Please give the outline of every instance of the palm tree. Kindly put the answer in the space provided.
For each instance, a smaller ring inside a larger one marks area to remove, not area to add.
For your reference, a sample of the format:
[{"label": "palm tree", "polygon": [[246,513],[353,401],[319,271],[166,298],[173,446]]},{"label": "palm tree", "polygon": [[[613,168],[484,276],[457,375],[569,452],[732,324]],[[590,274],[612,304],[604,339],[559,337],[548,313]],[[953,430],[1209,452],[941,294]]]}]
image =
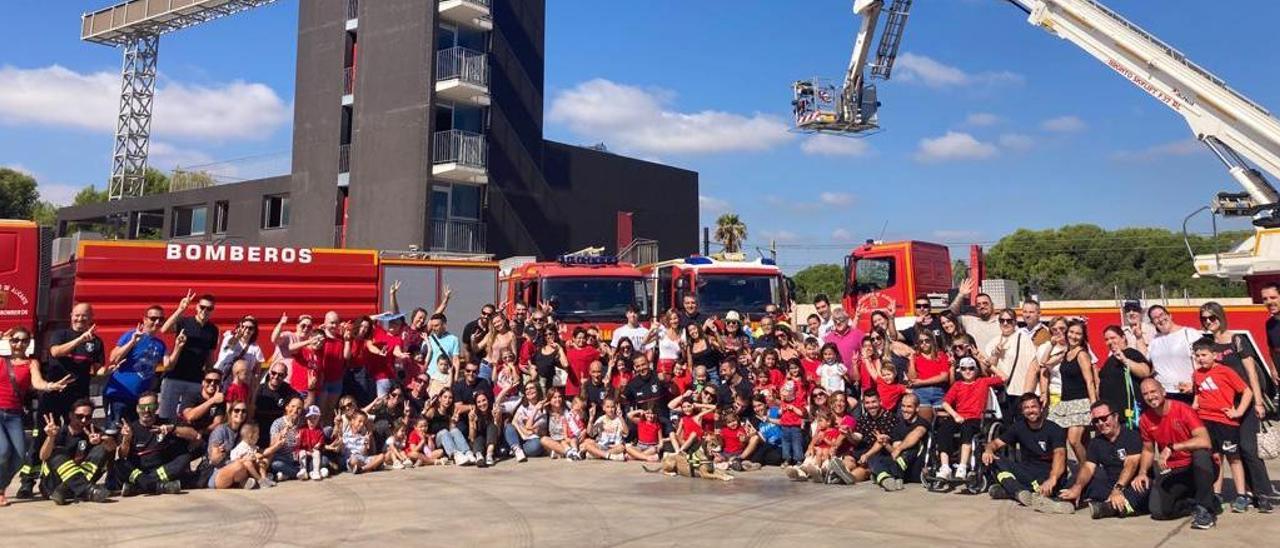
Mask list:
[{"label": "palm tree", "polygon": [[743,242],[747,236],[747,226],[744,224],[736,213],[725,213],[717,218],[714,239],[724,246],[724,251],[728,253],[736,253],[741,251],[741,247]]}]

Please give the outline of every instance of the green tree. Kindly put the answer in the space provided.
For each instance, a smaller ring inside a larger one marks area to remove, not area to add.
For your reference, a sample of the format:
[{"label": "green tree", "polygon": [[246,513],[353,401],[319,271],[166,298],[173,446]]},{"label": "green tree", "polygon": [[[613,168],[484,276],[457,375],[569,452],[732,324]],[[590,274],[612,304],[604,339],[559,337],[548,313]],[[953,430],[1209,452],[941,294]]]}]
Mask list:
[{"label": "green tree", "polygon": [[105,190],[97,190],[94,186],[90,185],[82,189],[73,199],[72,206],[79,206],[98,203],[104,203],[108,201],[108,192]]},{"label": "green tree", "polygon": [[1003,238],[986,252],[987,278],[1016,280],[1026,292],[1037,293],[1044,299],[1113,299],[1118,291],[1121,297],[1158,294],[1162,286],[1169,294],[1186,292],[1199,297],[1229,297],[1246,295],[1244,284],[1220,280],[1191,278],[1193,271],[1187,243],[1196,254],[1227,250],[1250,235],[1246,232],[1225,232],[1216,237],[1191,236],[1185,244],[1182,235],[1162,228],[1127,228],[1109,231],[1094,225],[1082,224],[1037,231],[1021,229]]},{"label": "green tree", "polygon": [[969,267],[966,261],[958,259],[953,261],[952,268],[952,278],[953,286],[958,286],[968,275],[969,271]]},{"label": "green tree", "polygon": [[33,209],[31,220],[36,222],[39,226],[53,226],[56,222],[57,207],[48,201],[40,200]]},{"label": "green tree", "polygon": [[796,273],[793,279],[796,285],[796,302],[803,303],[811,303],[814,296],[820,293],[825,294],[835,302],[839,302],[844,292],[845,285],[843,268],[834,264],[818,264],[806,268]]},{"label": "green tree", "polygon": [[724,251],[730,253],[735,253],[740,252],[742,243],[747,238],[747,227],[736,213],[724,213],[717,220],[714,235],[714,239],[724,246]]},{"label": "green tree", "polygon": [[39,200],[39,194],[36,181],[32,176],[9,168],[0,168],[0,219],[27,219],[31,218]]}]

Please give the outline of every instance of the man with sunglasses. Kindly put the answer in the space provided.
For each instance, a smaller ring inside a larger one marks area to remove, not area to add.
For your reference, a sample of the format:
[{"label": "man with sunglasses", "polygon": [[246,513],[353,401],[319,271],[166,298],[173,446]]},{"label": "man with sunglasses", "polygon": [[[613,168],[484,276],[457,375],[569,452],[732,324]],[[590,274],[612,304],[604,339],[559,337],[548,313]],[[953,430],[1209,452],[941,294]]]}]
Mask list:
[{"label": "man with sunglasses", "polygon": [[103,395],[108,432],[113,433],[119,426],[122,420],[137,420],[135,409],[138,396],[143,392],[152,389],[158,369],[170,367],[177,354],[167,354],[167,347],[159,335],[159,330],[166,317],[160,305],[152,305],[146,309],[142,320],[135,330],[122,334],[110,356],[109,363],[116,364],[104,388]]},{"label": "man with sunglasses", "polygon": [[455,410],[461,413],[468,412],[475,406],[475,393],[484,392],[492,396],[494,393],[492,384],[489,380],[479,377],[479,365],[472,363],[463,364],[461,377],[451,387],[455,404]]},{"label": "man with sunglasses", "polygon": [[918,340],[920,334],[926,332],[932,334],[934,341],[944,341],[941,325],[936,314],[932,312],[932,304],[928,297],[924,295],[915,297],[913,308],[915,317],[915,321],[913,325],[901,331],[905,341],[913,343]]},{"label": "man with sunglasses", "polygon": [[107,489],[96,484],[106,470],[106,465],[115,452],[116,444],[110,437],[98,432],[92,424],[93,406],[90,400],[82,399],[72,403],[72,410],[63,420],[60,427],[51,414],[46,416],[45,439],[39,450],[39,456],[44,465],[41,480],[41,491],[59,505],[66,505],[78,500],[105,502],[109,496]]},{"label": "man with sunglasses", "polygon": [[1098,433],[1089,443],[1086,452],[1086,461],[1079,467],[1079,473],[1073,486],[1058,493],[1060,502],[1053,503],[1062,507],[1061,513],[1073,513],[1077,503],[1088,503],[1092,519],[1112,517],[1126,517],[1145,513],[1147,509],[1147,493],[1134,489],[1131,484],[1137,475],[1142,455],[1142,439],[1136,431],[1121,426],[1118,413],[1105,401],[1097,401],[1090,407],[1091,423]]},{"label": "man with sunglasses", "polygon": [[153,392],[146,392],[140,395],[136,408],[140,419],[124,423],[122,427],[116,468],[117,478],[123,483],[122,496],[128,497],[138,494],[176,494],[182,491],[181,481],[191,474],[189,447],[190,442],[201,440],[201,435],[189,426],[176,426],[158,418],[158,396]]},{"label": "man with sunglasses", "polygon": [[[1015,422],[996,439],[987,444],[981,457],[984,464],[995,470],[997,483],[990,492],[992,498],[1012,498],[1022,505],[1030,507],[1040,512],[1062,512],[1062,507],[1055,505],[1052,496],[1069,485],[1066,457],[1067,436],[1065,429],[1046,419],[1039,397],[1033,393],[1027,393],[1018,398],[1018,407],[1024,420]],[[1006,446],[1018,447],[1021,458],[1016,461],[1010,456],[999,456],[995,454]]]},{"label": "man with sunglasses", "polygon": [[288,370],[286,364],[279,362],[272,364],[267,374],[266,383],[259,386],[254,401],[254,420],[259,424],[259,447],[265,447],[269,445],[270,439],[269,434],[272,424],[278,419],[284,415],[286,406],[290,400],[301,397],[298,393],[287,381]]},{"label": "man with sunglasses", "polygon": [[[222,389],[222,372],[215,368],[206,371],[202,380],[202,387],[200,395],[200,401],[189,407],[183,407],[179,409],[180,419],[179,423],[188,425],[205,436],[212,433],[215,429],[226,421],[226,412],[225,395]],[[197,455],[205,453],[204,446],[192,449]]]},{"label": "man with sunglasses", "polygon": [[1022,395],[1036,389],[1027,382],[1028,372],[1035,360],[1036,348],[1032,341],[1032,337],[1018,327],[1016,313],[1011,309],[1006,308],[1001,310],[996,316],[999,328],[998,336],[982,347],[983,352],[975,352],[977,360],[986,367],[1001,370],[1009,379],[1005,386],[1003,408],[1006,423],[1011,421],[1013,417],[1020,415],[1019,402]]},{"label": "man with sunglasses", "polygon": [[199,297],[194,316],[184,315],[195,297],[195,293],[189,290],[160,329],[161,333],[176,333],[175,346],[178,353],[172,368],[166,371],[160,387],[159,404],[159,417],[167,421],[176,420],[179,406],[192,406],[199,398],[202,376],[205,369],[213,365],[219,340],[219,328],[211,321],[215,306],[214,296],[206,294]]},{"label": "man with sunglasses", "polygon": [[462,333],[462,339],[466,344],[467,363],[479,364],[485,358],[485,351],[480,348],[480,343],[485,337],[491,325],[491,318],[496,310],[495,305],[487,303],[481,307],[478,317],[464,325]]},{"label": "man with sunglasses", "polygon": [[962,307],[978,284],[973,278],[967,278],[960,283],[957,295],[949,307],[952,312],[956,314],[966,332],[973,336],[977,343],[979,348],[984,348],[992,341],[1000,336],[1000,330],[993,300],[988,293],[978,293],[973,302],[973,313],[962,313]]}]

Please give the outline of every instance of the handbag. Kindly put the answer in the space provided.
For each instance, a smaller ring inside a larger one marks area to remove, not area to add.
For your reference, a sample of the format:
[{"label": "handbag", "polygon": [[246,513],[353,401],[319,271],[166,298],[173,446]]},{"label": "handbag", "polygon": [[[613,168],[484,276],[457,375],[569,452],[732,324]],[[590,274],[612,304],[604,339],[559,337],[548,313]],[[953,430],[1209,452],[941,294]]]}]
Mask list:
[{"label": "handbag", "polygon": [[567,385],[569,373],[566,368],[557,367],[553,379],[553,385],[557,387],[563,387]]},{"label": "handbag", "polygon": [[1274,422],[1270,421],[1262,421],[1257,437],[1257,444],[1259,457],[1264,460],[1272,460],[1280,458],[1280,430]]}]

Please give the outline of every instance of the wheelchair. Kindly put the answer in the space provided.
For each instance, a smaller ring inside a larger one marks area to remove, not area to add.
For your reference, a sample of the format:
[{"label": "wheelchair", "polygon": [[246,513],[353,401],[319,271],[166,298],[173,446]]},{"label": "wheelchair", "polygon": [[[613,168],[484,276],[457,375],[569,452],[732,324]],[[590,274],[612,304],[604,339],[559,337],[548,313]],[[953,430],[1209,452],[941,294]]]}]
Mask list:
[{"label": "wheelchair", "polygon": [[[966,494],[979,494],[987,492],[995,480],[988,466],[982,462],[981,457],[987,445],[1001,435],[1005,428],[1000,401],[995,391],[989,390],[987,406],[980,421],[978,433],[968,440],[959,440],[971,448],[969,462],[965,463],[969,474],[965,477],[950,480],[939,477],[940,463],[939,433],[935,425],[940,415],[936,414],[922,450],[922,462],[919,481],[931,492],[946,492],[959,488]],[[949,461],[952,465],[959,464],[959,444],[955,453],[949,455]]]}]

